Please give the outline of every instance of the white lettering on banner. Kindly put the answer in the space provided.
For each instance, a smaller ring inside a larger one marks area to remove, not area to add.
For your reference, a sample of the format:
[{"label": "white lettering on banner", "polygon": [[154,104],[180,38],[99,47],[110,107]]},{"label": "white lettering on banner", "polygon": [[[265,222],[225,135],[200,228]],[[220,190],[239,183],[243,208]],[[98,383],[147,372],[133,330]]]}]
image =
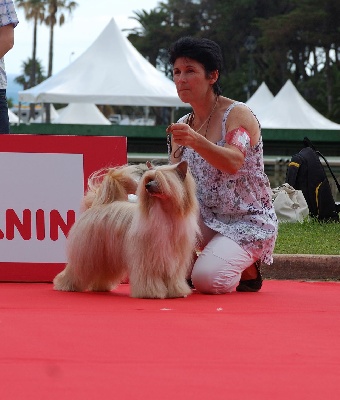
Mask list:
[{"label": "white lettering on banner", "polygon": [[7,171],[0,174],[1,195],[0,200],[0,262],[45,263],[63,263],[67,260],[65,250],[67,233],[76,219],[79,211],[84,189],[83,154],[39,153],[0,153],[0,171]]}]

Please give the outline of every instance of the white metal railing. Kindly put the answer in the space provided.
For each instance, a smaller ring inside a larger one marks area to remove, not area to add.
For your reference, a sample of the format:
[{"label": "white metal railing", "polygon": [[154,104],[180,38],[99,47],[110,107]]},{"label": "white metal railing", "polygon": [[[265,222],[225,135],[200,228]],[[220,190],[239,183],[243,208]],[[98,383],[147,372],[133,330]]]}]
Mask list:
[{"label": "white metal railing", "polygon": [[[264,156],[264,164],[265,170],[270,180],[272,187],[276,187],[284,183],[285,181],[287,166],[291,158],[288,156],[278,156],[274,155],[272,156]],[[159,153],[128,153],[128,163],[144,163],[147,161],[154,161],[159,164],[164,164],[168,162],[168,155]],[[334,172],[336,176],[339,176],[338,181],[340,178],[340,172],[336,171],[340,168],[340,157],[333,157],[329,156],[327,160],[332,169],[335,168]],[[333,195],[337,200],[340,198],[340,194],[339,194],[333,179],[331,178],[327,167],[323,159],[320,159],[321,163],[325,166],[325,170],[329,180],[332,189]]]}]

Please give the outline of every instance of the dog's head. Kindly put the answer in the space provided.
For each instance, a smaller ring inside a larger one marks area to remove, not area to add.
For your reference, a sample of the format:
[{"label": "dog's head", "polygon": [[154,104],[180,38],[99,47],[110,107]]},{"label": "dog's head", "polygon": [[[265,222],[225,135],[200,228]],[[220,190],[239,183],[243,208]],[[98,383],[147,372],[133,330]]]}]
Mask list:
[{"label": "dog's head", "polygon": [[188,165],[186,161],[181,161],[180,163],[173,165],[165,165],[152,168],[145,172],[138,186],[137,193],[141,206],[148,210],[154,202],[161,202],[163,208],[165,208],[171,212],[185,213],[188,208],[192,207],[196,207],[196,188],[195,183],[188,169]]},{"label": "dog's head", "polygon": [[[155,172],[148,174],[145,178],[145,188],[150,195],[165,198],[169,198],[169,190],[173,190],[175,188],[170,186],[171,182],[169,180],[174,179],[176,180],[171,185],[175,185],[181,182],[183,182],[186,176],[188,168],[188,165],[186,161],[182,161],[170,169],[161,168],[155,169],[150,165],[148,165],[149,169],[150,170]],[[176,179],[175,178],[175,175],[171,177],[169,174],[177,174]]]}]

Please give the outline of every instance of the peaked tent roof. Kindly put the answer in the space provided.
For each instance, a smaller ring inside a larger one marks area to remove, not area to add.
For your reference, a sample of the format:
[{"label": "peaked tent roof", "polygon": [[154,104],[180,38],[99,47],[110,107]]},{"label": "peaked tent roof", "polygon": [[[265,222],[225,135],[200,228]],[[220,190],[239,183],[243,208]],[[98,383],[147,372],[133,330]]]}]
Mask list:
[{"label": "peaked tent roof", "polygon": [[58,117],[52,123],[59,124],[75,124],[98,125],[111,125],[110,121],[101,113],[97,106],[93,104],[83,103],[71,103],[60,112]]},{"label": "peaked tent roof", "polygon": [[255,92],[249,99],[246,103],[252,110],[256,115],[261,112],[263,108],[267,106],[274,98],[274,96],[269,89],[265,82],[262,82],[262,83],[257,89]]},{"label": "peaked tent roof", "polygon": [[288,80],[271,102],[263,109],[259,112],[257,116],[261,124],[262,128],[277,129],[301,129],[340,130],[340,124],[337,124],[327,119],[312,107],[300,94],[290,80]]},{"label": "peaked tent roof", "polygon": [[19,101],[34,103],[40,102],[55,103],[83,103],[121,105],[182,107],[186,106],[178,97],[175,84],[145,59],[122,34],[113,18],[92,45],[78,58],[67,67],[35,87],[19,92]]}]

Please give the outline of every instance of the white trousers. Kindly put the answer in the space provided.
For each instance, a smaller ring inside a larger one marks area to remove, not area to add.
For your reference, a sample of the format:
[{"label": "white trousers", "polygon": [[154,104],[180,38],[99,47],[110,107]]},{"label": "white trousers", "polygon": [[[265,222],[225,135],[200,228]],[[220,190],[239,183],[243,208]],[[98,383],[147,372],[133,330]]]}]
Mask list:
[{"label": "white trousers", "polygon": [[198,292],[209,294],[222,294],[230,292],[234,290],[238,284],[240,280],[242,272],[256,261],[251,255],[240,247],[237,243],[230,239],[205,227],[205,232],[202,228],[204,239],[207,243],[204,247],[194,264],[191,277],[193,284]]}]

